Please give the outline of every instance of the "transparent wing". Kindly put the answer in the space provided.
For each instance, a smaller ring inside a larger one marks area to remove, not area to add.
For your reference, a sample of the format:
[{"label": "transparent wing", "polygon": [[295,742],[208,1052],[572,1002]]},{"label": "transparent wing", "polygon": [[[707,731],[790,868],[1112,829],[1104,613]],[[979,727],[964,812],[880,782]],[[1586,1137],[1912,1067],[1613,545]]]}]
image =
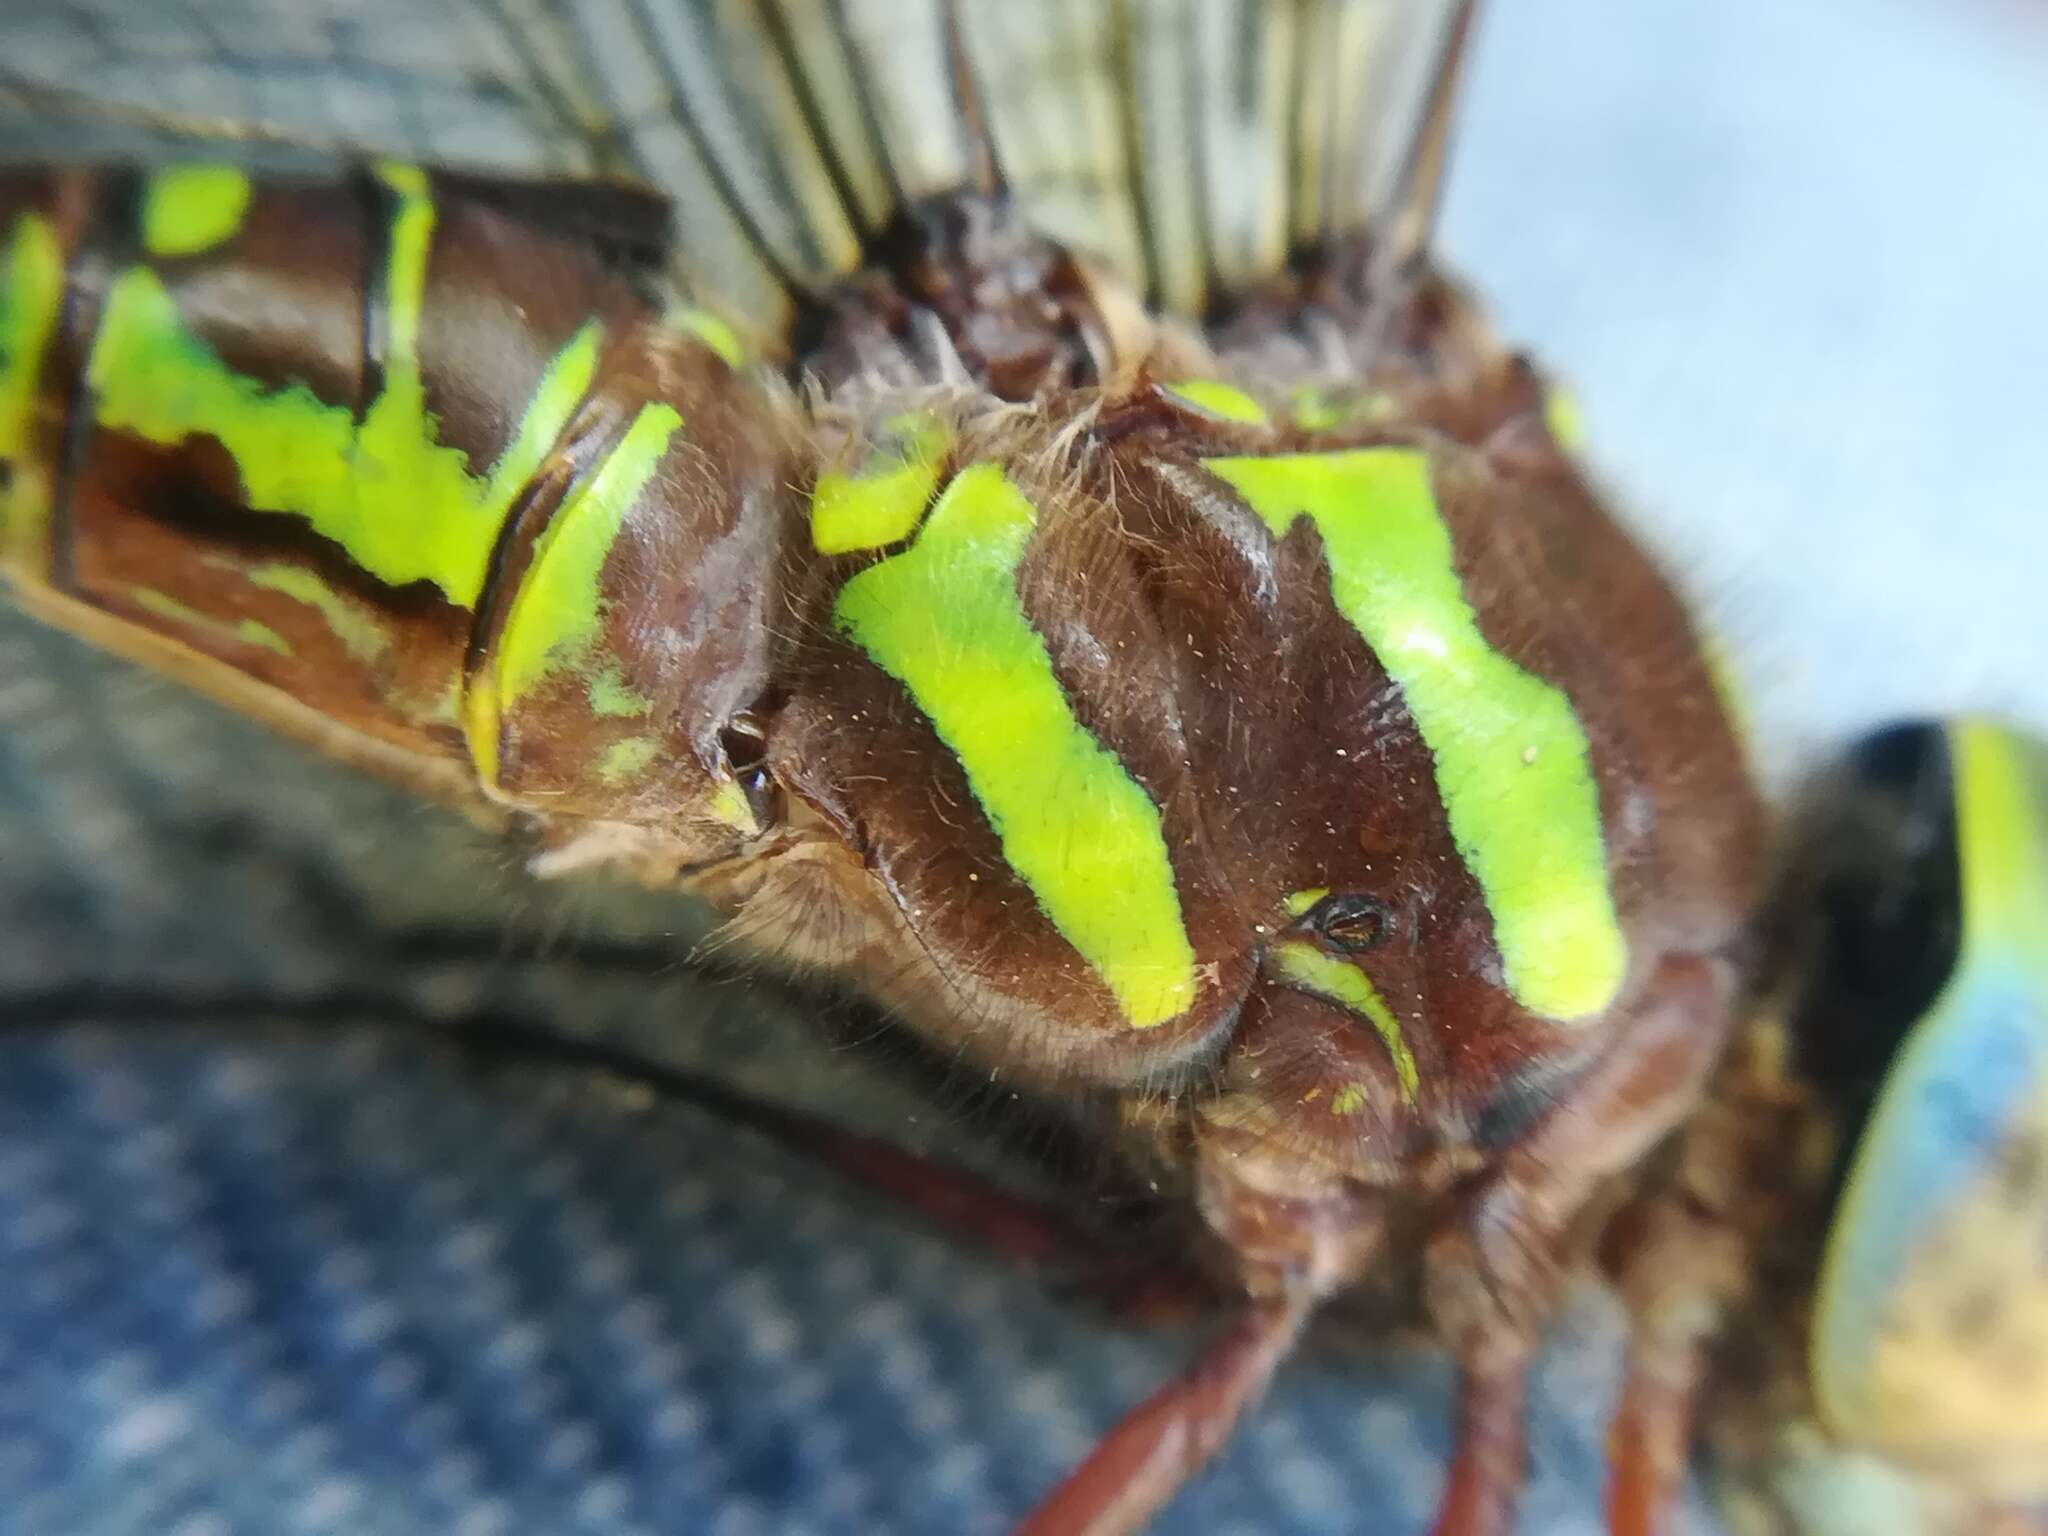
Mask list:
[{"label": "transparent wing", "polygon": [[[684,265],[762,330],[784,313],[792,290],[844,271],[902,202],[970,180],[976,148],[946,36],[946,0],[177,0],[138,8],[121,0],[68,0],[11,19],[0,77],[0,149],[10,154],[159,155],[225,139],[246,159],[365,153],[546,176],[630,176],[671,196]],[[1468,0],[1080,0],[1022,6],[1003,0],[959,0],[969,89],[983,97],[995,161],[1035,224],[1123,269],[1168,305],[1198,313],[1217,283],[1242,284],[1274,269],[1293,247],[1374,219],[1419,245],[1433,209],[1451,74],[1471,7]]]}]

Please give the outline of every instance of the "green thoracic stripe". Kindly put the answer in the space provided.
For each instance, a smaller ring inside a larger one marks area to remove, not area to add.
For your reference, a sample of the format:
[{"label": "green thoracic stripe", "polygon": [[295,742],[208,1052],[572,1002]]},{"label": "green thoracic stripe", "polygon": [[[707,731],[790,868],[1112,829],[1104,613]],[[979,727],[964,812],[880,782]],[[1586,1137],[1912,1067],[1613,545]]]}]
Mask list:
[{"label": "green thoracic stripe", "polygon": [[1626,971],[1626,953],[1607,868],[1600,806],[1584,731],[1566,695],[1490,648],[1457,576],[1452,540],[1434,499],[1426,455],[1404,447],[1206,460],[1280,538],[1305,514],[1322,535],[1335,605],[1366,641],[1394,681],[1434,758],[1436,782],[1455,844],[1486,898],[1510,991],[1531,1012],[1563,1022],[1599,1013],[1614,1000]]},{"label": "green thoracic stripe", "polygon": [[892,418],[882,425],[886,441],[857,471],[831,470],[819,475],[810,500],[813,547],[821,554],[832,555],[885,547],[912,534],[932,497],[950,441],[946,428],[927,412],[909,412]]},{"label": "green thoracic stripe", "polygon": [[1273,957],[1278,974],[1291,985],[1336,1002],[1366,1018],[1384,1042],[1394,1065],[1404,1103],[1414,1104],[1419,1086],[1419,1072],[1401,1023],[1360,965],[1324,953],[1314,942],[1292,938],[1275,945]]},{"label": "green thoracic stripe", "polygon": [[588,390],[601,349],[601,325],[593,319],[552,359],[512,439],[486,477],[472,473],[465,453],[441,443],[427,408],[417,342],[435,214],[428,180],[414,168],[388,165],[380,172],[394,196],[387,259],[388,342],[382,389],[358,425],[348,407],[321,402],[302,382],[275,383],[235,372],[187,326],[165,284],[145,266],[123,272],[112,285],[88,369],[101,424],[171,447],[194,437],[212,437],[234,458],[250,510],[298,516],[341,547],[357,566],[389,586],[429,580],[459,607],[475,608],[503,520],[520,488],[531,479]]},{"label": "green thoracic stripe", "polygon": [[1054,926],[1103,979],[1132,1027],[1155,1026],[1185,1011],[1196,995],[1196,960],[1185,928],[1159,809],[1125,767],[1078,722],[1056,678],[1047,648],[1023,611],[1015,578],[1036,521],[1034,507],[997,464],[983,462],[958,474],[931,510],[912,545],[851,578],[835,601],[835,624],[905,688],[957,759],[1010,864]]},{"label": "green thoracic stripe", "polygon": [[[508,709],[522,700],[558,668],[580,666],[598,644],[602,621],[602,572],[632,506],[648,484],[681,425],[680,413],[666,403],[644,404],[617,446],[556,512],[537,540],[529,567],[512,600],[498,646],[497,668],[500,706]],[[597,697],[607,700],[624,688],[623,680],[612,677]]]},{"label": "green thoracic stripe", "polygon": [[1246,392],[1223,381],[1211,379],[1188,379],[1167,387],[1168,394],[1224,420],[1247,425],[1270,425],[1270,417],[1262,405]]},{"label": "green thoracic stripe", "polygon": [[238,232],[252,196],[253,186],[247,173],[233,166],[198,164],[164,169],[150,177],[144,197],[141,218],[143,248],[154,257],[186,256],[204,252],[232,238]]}]

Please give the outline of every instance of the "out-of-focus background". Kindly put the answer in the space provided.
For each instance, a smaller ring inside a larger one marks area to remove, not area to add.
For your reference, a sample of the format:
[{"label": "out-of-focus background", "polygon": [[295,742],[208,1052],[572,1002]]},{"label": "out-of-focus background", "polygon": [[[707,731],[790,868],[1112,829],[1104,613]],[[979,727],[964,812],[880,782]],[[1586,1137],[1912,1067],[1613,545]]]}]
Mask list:
[{"label": "out-of-focus background", "polygon": [[[556,1070],[478,1067],[420,1026],[501,1018],[718,1067],[755,1090],[843,1109],[918,1145],[975,1140],[852,1053],[806,1047],[815,1002],[683,971],[692,911],[620,893],[536,890],[472,831],[11,617],[0,626],[0,1533],[64,1534],[998,1531],[1181,1358],[1191,1339],[1124,1333],[792,1158],[690,1112]],[[1596,460],[1721,628],[1751,684],[1759,745],[1781,778],[1858,727],[1909,710],[1995,707],[2048,726],[2048,606],[2034,600],[2048,471],[2048,12],[2019,0],[1739,0],[1643,6],[1608,0],[1499,0],[1486,19],[1442,244],[1582,400]],[[1445,1437],[1447,1370],[1426,1352],[1301,1360],[1164,1528],[1226,1533],[1421,1529],[1434,1496]],[[1600,1432],[1618,1345],[1611,1307],[1582,1295],[1542,1378],[1528,1531],[1593,1532]],[[227,49],[209,5],[73,8],[0,0],[0,61],[74,75],[125,28],[178,28]],[[198,96],[164,69],[181,111],[280,116],[321,88],[316,72],[261,82],[255,103]],[[91,134],[0,112],[0,144],[80,144]],[[405,7],[363,6],[346,25],[404,25]]]}]

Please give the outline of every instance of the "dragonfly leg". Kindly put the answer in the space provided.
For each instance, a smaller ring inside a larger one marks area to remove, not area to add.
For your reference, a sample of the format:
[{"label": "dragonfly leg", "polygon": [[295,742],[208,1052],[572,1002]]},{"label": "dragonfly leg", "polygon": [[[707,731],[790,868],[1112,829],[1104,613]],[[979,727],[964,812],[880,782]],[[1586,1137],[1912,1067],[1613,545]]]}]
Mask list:
[{"label": "dragonfly leg", "polygon": [[1575,1263],[1578,1219],[1595,1193],[1655,1147],[1692,1103],[1725,1038],[1729,977],[1724,966],[1700,957],[1667,961],[1649,989],[1642,1010],[1606,1056],[1515,1143],[1429,1244],[1428,1300],[1440,1332],[1460,1365],[1457,1434],[1435,1536],[1504,1536],[1513,1528],[1514,1510],[1527,1468],[1527,1378],[1531,1361]]},{"label": "dragonfly leg", "polygon": [[1214,1315],[1220,1299],[1217,1290],[1190,1266],[1134,1254],[1106,1234],[995,1181],[875,1136],[848,1130],[819,1115],[752,1096],[709,1076],[545,1031],[494,1019],[489,1027],[465,1032],[464,1043],[481,1054],[543,1061],[601,1071],[755,1133],[808,1162],[826,1167],[930,1223],[950,1239],[1058,1280],[1116,1316],[1140,1324]]},{"label": "dragonfly leg", "polygon": [[1232,1329],[1210,1345],[1190,1368],[1161,1387],[1117,1424],[1058,1488],[1017,1528],[1013,1536],[1125,1536],[1138,1530],[1222,1447],[1242,1414],[1259,1396],[1297,1338],[1310,1308],[1305,1298],[1286,1297],[1255,1303]]},{"label": "dragonfly leg", "polygon": [[1687,1471],[1698,1394],[1705,1374],[1712,1339],[1742,1287],[1746,1250],[1737,1234],[1674,1196],[1642,1202],[1620,1214],[1609,1235],[1610,1263],[1632,1323],[1623,1387],[1608,1432],[1607,1525],[1612,1536],[1653,1536],[1672,1528],[1673,1511]]}]

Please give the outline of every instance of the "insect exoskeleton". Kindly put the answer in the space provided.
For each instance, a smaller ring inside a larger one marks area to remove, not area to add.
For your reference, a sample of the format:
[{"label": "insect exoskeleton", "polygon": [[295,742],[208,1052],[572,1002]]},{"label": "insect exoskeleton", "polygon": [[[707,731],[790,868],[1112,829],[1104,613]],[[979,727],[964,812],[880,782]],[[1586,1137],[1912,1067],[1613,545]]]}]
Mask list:
[{"label": "insect exoskeleton", "polygon": [[1678,1180],[1688,1232],[1667,1251],[1694,1278],[1665,1288],[1674,1341],[1698,1327],[1702,1436],[1734,1530],[1780,1536],[1858,1532],[1929,1536],[2037,1528],[2048,1499],[2048,749],[1992,720],[1897,726],[1871,738],[1811,789],[1775,906],[1774,981],[1683,1144]]},{"label": "insect exoskeleton", "polygon": [[[952,1056],[1055,1097],[1111,1099],[1110,1144],[1182,1210],[1243,1312],[1200,1362],[1132,1414],[1029,1522],[1036,1532],[1132,1530],[1210,1454],[1325,1298],[1405,1269],[1461,1367],[1458,1440],[1438,1527],[1449,1536],[1506,1531],[1522,1471],[1524,1378],[1592,1209],[1691,1108],[1736,1019],[1762,877],[1763,817],[1699,637],[1671,586],[1609,516],[1560,438],[1554,402],[1425,253],[1469,5],[1425,9],[1423,86],[1366,115],[1384,176],[1346,135],[1364,131],[1305,96],[1267,122],[1218,120],[1219,158],[1241,160],[1261,134],[1299,156],[1286,204],[1199,226],[1198,262],[1168,263],[1148,214],[1135,273],[1042,232],[1017,199],[958,24],[941,39],[966,160],[921,187],[882,142],[879,209],[833,147],[800,139],[774,186],[828,184],[850,266],[811,280],[790,272],[730,168],[714,181],[732,219],[789,304],[750,345],[670,277],[658,202],[375,164],[319,178],[254,179],[233,167],[38,169],[0,181],[0,456],[8,570],[27,607],[341,750],[535,830],[546,873],[603,863],[712,894],[753,950],[844,974]],[[683,256],[705,246],[686,206],[674,229]],[[1128,134],[1146,110],[1127,75]],[[1315,29],[1288,32],[1304,70]]]}]

